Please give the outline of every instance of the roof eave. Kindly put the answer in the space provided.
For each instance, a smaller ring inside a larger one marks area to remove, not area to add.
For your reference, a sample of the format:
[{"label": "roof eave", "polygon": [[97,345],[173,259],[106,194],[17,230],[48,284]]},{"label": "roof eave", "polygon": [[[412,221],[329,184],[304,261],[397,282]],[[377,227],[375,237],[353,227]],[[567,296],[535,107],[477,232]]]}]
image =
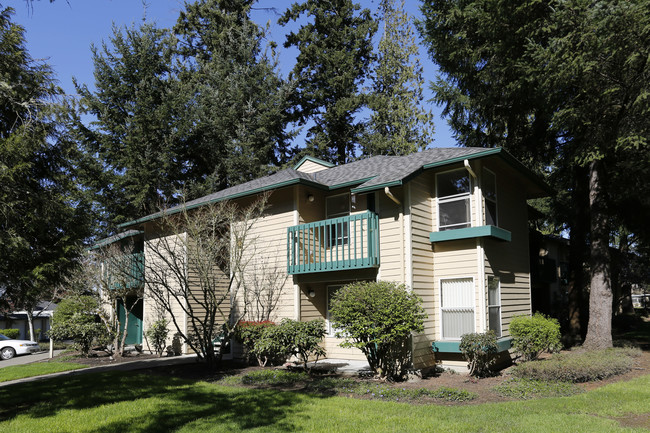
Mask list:
[{"label": "roof eave", "polygon": [[297,184],[301,184],[320,189],[328,189],[324,185],[301,178],[296,178],[274,184],[237,193],[185,206],[181,205],[175,207],[167,211],[161,211],[138,219],[120,224],[117,227],[121,229],[135,226],[158,219],[166,215],[172,215],[180,212],[194,209],[206,205],[228,200],[236,199],[269,191]]}]

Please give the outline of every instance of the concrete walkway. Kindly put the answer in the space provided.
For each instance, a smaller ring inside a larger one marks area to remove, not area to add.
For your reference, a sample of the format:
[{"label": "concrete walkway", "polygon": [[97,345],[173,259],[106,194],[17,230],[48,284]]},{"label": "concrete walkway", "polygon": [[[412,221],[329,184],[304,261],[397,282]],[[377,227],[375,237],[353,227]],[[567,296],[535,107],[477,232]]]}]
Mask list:
[{"label": "concrete walkway", "polygon": [[351,360],[327,358],[317,361],[316,363],[312,362],[308,363],[308,366],[316,370],[335,373],[355,375],[366,371],[370,372],[371,370],[367,361]]},{"label": "concrete walkway", "polygon": [[[16,365],[22,365],[44,360],[49,359],[49,351],[44,351],[42,352],[38,352],[33,354],[21,355],[16,356],[8,360],[0,360],[0,368]],[[64,351],[62,350],[54,350],[54,357]]]},{"label": "concrete walkway", "polygon": [[130,361],[107,365],[90,367],[81,369],[50,374],[20,379],[4,382],[0,382],[0,387],[8,386],[21,383],[25,383],[62,376],[73,376],[91,373],[113,371],[131,371],[164,366],[185,364],[197,362],[197,355],[182,355],[175,357],[153,358],[150,359]]}]

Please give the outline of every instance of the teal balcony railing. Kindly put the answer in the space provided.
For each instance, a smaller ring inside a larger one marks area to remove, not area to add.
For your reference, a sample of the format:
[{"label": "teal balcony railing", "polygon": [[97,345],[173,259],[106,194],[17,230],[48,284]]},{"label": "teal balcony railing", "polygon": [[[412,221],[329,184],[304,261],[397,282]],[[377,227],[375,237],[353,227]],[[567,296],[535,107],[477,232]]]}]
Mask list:
[{"label": "teal balcony railing", "polygon": [[144,283],[144,252],[137,252],[139,253],[126,254],[111,258],[105,262],[105,271],[108,282],[109,289],[118,289],[122,288],[133,289],[143,285]]},{"label": "teal balcony railing", "polygon": [[287,246],[288,274],[294,274],[379,267],[379,220],[377,215],[371,212],[318,221],[288,228]]}]

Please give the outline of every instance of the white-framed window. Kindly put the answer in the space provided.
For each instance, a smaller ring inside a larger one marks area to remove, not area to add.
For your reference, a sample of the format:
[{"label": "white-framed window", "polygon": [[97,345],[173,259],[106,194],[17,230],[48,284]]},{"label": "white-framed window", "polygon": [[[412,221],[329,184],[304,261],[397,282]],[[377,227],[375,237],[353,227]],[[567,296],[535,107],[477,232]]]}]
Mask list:
[{"label": "white-framed window", "polygon": [[499,338],[502,334],[501,323],[501,310],[500,287],[500,279],[496,276],[488,276],[488,315],[489,329],[494,331]]},{"label": "white-framed window", "polygon": [[438,209],[438,228],[440,231],[452,229],[471,227],[471,182],[468,172],[464,169],[450,171],[436,174],[436,185]]},{"label": "white-framed window", "polygon": [[334,337],[338,329],[333,327],[331,322],[330,315],[331,300],[333,296],[343,285],[333,285],[331,286],[327,286],[327,297],[326,326],[327,336]]},{"label": "white-framed window", "polygon": [[[332,196],[326,198],[326,219],[336,218],[340,217],[349,216],[351,207],[349,193],[345,193]],[[337,223],[329,226],[329,230],[326,234],[326,244],[331,247],[347,244],[349,235],[349,223]]]},{"label": "white-framed window", "polygon": [[485,221],[486,225],[498,226],[497,203],[497,198],[496,175],[488,169],[484,168],[482,175],[482,191],[485,202]]},{"label": "white-framed window", "polygon": [[466,278],[440,279],[441,297],[441,307],[442,339],[459,340],[463,334],[475,332],[475,310],[474,281],[472,277]]}]

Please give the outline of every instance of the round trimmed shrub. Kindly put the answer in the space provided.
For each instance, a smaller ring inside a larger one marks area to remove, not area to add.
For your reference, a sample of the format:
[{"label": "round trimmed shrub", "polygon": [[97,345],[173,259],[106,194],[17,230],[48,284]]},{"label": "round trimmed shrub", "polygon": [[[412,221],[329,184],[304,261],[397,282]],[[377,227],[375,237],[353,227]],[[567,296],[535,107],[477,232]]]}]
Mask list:
[{"label": "round trimmed shrub", "polygon": [[517,316],[513,318],[510,324],[510,333],[513,338],[512,344],[515,351],[519,353],[524,361],[534,360],[543,352],[557,352],[562,348],[561,339],[560,326],[557,320],[546,316],[540,313],[536,313],[532,316]]},{"label": "round trimmed shrub", "polygon": [[339,329],[337,336],[344,339],[341,347],[356,347],[364,353],[371,367],[380,377],[398,381],[405,377],[411,364],[410,349],[410,338],[413,333],[423,332],[426,313],[422,307],[420,298],[407,290],[406,286],[390,282],[379,281],[377,282],[356,282],[342,287],[333,297],[330,308],[330,317],[333,323],[333,327]]}]

